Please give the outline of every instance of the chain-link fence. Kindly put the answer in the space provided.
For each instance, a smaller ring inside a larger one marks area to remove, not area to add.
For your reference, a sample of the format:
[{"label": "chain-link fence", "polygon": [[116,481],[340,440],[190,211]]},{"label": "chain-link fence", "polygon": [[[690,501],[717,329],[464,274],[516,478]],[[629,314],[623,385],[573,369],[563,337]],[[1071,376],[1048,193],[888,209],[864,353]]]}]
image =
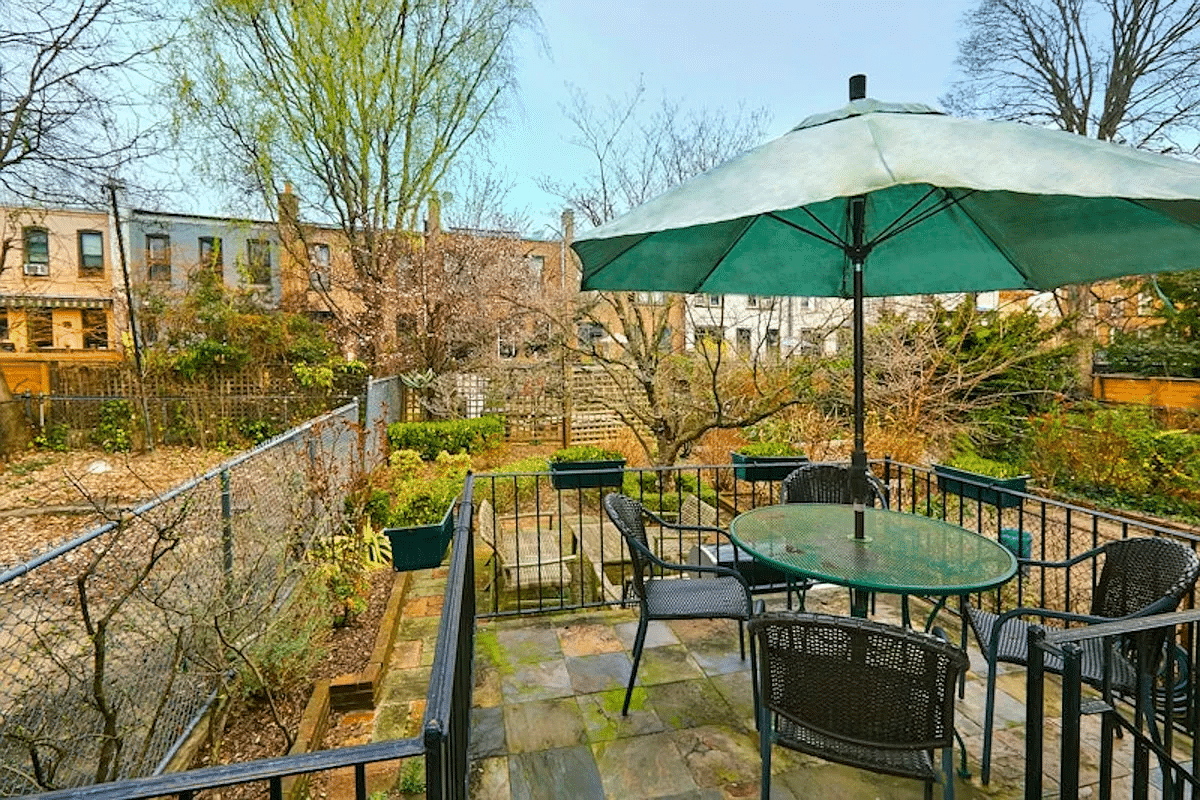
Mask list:
[{"label": "chain-link fence", "polygon": [[366,445],[365,450],[368,466],[379,464],[387,451],[387,426],[404,418],[405,391],[398,375],[383,379],[370,379],[367,385],[365,403],[365,418],[369,423],[366,428]]},{"label": "chain-link fence", "polygon": [[[0,575],[0,797],[155,773],[160,768],[229,675],[245,665],[239,654],[262,641],[305,572],[300,567],[311,545],[343,531],[347,496],[364,463],[366,440],[357,401],[311,421],[110,522]],[[372,430],[377,411],[368,416],[366,431]],[[292,640],[276,637],[280,647]]]}]

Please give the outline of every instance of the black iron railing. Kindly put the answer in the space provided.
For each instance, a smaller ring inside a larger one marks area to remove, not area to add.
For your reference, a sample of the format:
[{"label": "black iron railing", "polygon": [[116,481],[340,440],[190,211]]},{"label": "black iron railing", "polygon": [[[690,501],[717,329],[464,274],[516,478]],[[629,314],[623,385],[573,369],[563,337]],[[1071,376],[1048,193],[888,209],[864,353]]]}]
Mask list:
[{"label": "black iron railing", "polygon": [[355,800],[367,800],[366,765],[424,755],[427,797],[436,800],[466,800],[469,775],[467,753],[472,681],[472,656],[475,630],[474,571],[472,477],[468,476],[456,522],[454,543],[428,693],[422,736],[206,768],[145,778],[124,780],[40,794],[39,799],[136,800],[168,796],[189,800],[201,791],[242,784],[265,783],[269,798],[282,798],[287,779],[310,774],[350,768],[355,772]]},{"label": "black iron railing", "polygon": [[[1061,754],[1057,779],[1062,797],[1079,797],[1082,787],[1081,751],[1085,719],[1094,715],[1100,719],[1098,785],[1087,788],[1097,797],[1196,797],[1200,784],[1191,766],[1200,758],[1200,739],[1177,736],[1181,732],[1195,734],[1199,688],[1196,679],[1198,609],[1061,630],[1032,626],[1029,635],[1030,664],[1027,672],[1025,797],[1043,798],[1043,754],[1048,748]],[[1080,676],[1084,642],[1104,642],[1108,660],[1124,659],[1136,669],[1138,689],[1130,695],[1117,694],[1109,686],[1087,687]],[[1054,736],[1043,723],[1048,689],[1044,664],[1049,653],[1062,658],[1064,667],[1061,682],[1061,726],[1056,744],[1046,741]],[[1119,736],[1132,742],[1132,771],[1129,777],[1114,775],[1114,750]]]},{"label": "black iron railing", "polygon": [[[669,519],[725,527],[736,514],[780,499],[781,480],[743,481],[732,464],[625,470],[621,473],[594,473],[595,481],[608,485],[555,489],[550,473],[483,474],[476,476],[477,528],[482,561],[479,576],[479,613],[486,616],[545,612],[607,605],[623,600],[630,569],[619,533],[600,510],[600,499],[606,491],[623,491]],[[1018,555],[1048,561],[1065,560],[1109,540],[1140,536],[1167,536],[1198,548],[1200,539],[1193,531],[1001,487],[964,477],[944,482],[933,469],[882,459],[871,464],[872,471],[884,481],[890,509],[940,518],[1004,543]],[[1061,576],[1035,569],[1025,569],[1003,587],[975,600],[1000,610],[1025,605],[1083,612],[1088,608],[1097,574],[1076,569]],[[662,557],[684,563],[713,557],[700,533],[654,539]]]}]

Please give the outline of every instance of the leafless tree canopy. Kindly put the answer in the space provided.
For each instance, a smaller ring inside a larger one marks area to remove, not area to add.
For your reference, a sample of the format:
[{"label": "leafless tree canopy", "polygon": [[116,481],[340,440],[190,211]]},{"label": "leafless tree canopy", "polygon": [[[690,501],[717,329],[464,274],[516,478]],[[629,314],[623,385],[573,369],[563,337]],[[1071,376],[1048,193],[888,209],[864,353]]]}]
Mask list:
[{"label": "leafless tree canopy", "polygon": [[76,0],[62,4],[37,0],[4,0],[0,5],[0,186],[13,199],[40,202],[67,202],[85,198],[97,201],[97,184],[120,171],[124,165],[150,152],[146,116],[131,111],[150,90],[148,82],[139,87],[136,69],[159,44],[153,37],[164,32],[153,4],[123,0]]},{"label": "leafless tree canopy", "polygon": [[966,17],[967,37],[961,42],[958,63],[963,75],[941,102],[954,113],[1053,125],[1069,132],[1161,152],[1196,154],[1200,145],[1194,133],[1200,113],[1200,3],[1177,0],[984,0]]},{"label": "leafless tree canopy", "polygon": [[765,108],[748,110],[740,106],[734,113],[703,108],[686,111],[681,101],[667,98],[647,114],[643,109],[646,91],[641,81],[626,97],[608,99],[598,108],[578,87],[571,88],[571,101],[563,110],[575,130],[571,143],[579,147],[591,164],[591,170],[581,182],[565,183],[546,176],[538,180],[540,188],[560,198],[594,227],[761,142],[770,116]]}]

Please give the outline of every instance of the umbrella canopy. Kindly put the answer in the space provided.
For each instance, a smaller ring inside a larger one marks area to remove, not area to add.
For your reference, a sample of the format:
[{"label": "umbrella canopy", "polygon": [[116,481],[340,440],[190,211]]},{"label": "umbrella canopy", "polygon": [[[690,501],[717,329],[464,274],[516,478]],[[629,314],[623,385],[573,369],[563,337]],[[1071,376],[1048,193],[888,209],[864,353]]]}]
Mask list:
[{"label": "umbrella canopy", "polygon": [[1200,268],[1200,166],[1064,132],[1013,123],[952,118],[922,104],[887,103],[865,98],[865,76],[851,78],[851,103],[840,110],[809,117],[781,138],[738,156],[583,236],[571,245],[582,261],[582,290],[648,290],[693,293],[854,297],[855,402],[854,495],[860,510],[865,496],[866,455],[863,443],[863,297],[1015,289],[1043,289],[1134,274]]},{"label": "umbrella canopy", "polygon": [[955,118],[918,104],[891,104],[862,98],[835,112],[810,117],[784,136],[739,156],[584,235],[572,245],[583,262],[582,289],[637,289],[698,293],[853,297],[848,200],[864,195],[864,295],[884,296],[1027,288],[1037,290],[1134,274],[1200,268],[1200,165],[1067,133],[1020,124]]}]

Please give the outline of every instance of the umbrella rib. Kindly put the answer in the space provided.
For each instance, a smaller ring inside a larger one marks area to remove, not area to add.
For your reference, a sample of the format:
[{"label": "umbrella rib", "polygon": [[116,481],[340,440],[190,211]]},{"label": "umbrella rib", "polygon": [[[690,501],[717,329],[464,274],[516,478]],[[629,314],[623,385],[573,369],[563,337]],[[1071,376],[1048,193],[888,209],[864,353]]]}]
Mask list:
[{"label": "umbrella rib", "polygon": [[871,242],[872,245],[885,240],[891,237],[891,231],[901,225],[903,221],[919,207],[932,195],[937,191],[938,187],[932,185],[928,191],[914,202],[908,208],[889,223]]},{"label": "umbrella rib", "polygon": [[715,271],[729,254],[741,241],[759,217],[749,217],[748,222],[724,250],[719,257],[713,260],[712,266],[705,274],[703,279],[697,286],[694,291],[700,291],[703,284]]},{"label": "umbrella rib", "polygon": [[1023,288],[1039,288],[1030,282],[1028,273],[1022,270],[1018,261],[1011,254],[1008,248],[998,240],[982,225],[973,217],[967,207],[961,206],[962,213],[971,221],[977,231],[989,241],[996,250],[1011,266],[1014,270],[1026,280]]},{"label": "umbrella rib", "polygon": [[[889,225],[886,230],[868,244],[873,247],[905,232],[936,215],[954,206],[961,206],[961,202],[978,190],[969,190],[965,194],[956,197],[947,190],[943,190],[946,194],[936,204],[905,223],[898,225],[899,221],[912,211],[915,205],[908,210]],[[918,203],[924,201],[929,195],[938,190],[938,187],[933,187]]]},{"label": "umbrella rib", "polygon": [[844,250],[848,247],[848,243],[841,239],[838,234],[806,208],[801,208],[808,216],[828,233],[827,237],[784,218],[773,212],[768,212],[763,215],[810,236],[840,249]]}]

